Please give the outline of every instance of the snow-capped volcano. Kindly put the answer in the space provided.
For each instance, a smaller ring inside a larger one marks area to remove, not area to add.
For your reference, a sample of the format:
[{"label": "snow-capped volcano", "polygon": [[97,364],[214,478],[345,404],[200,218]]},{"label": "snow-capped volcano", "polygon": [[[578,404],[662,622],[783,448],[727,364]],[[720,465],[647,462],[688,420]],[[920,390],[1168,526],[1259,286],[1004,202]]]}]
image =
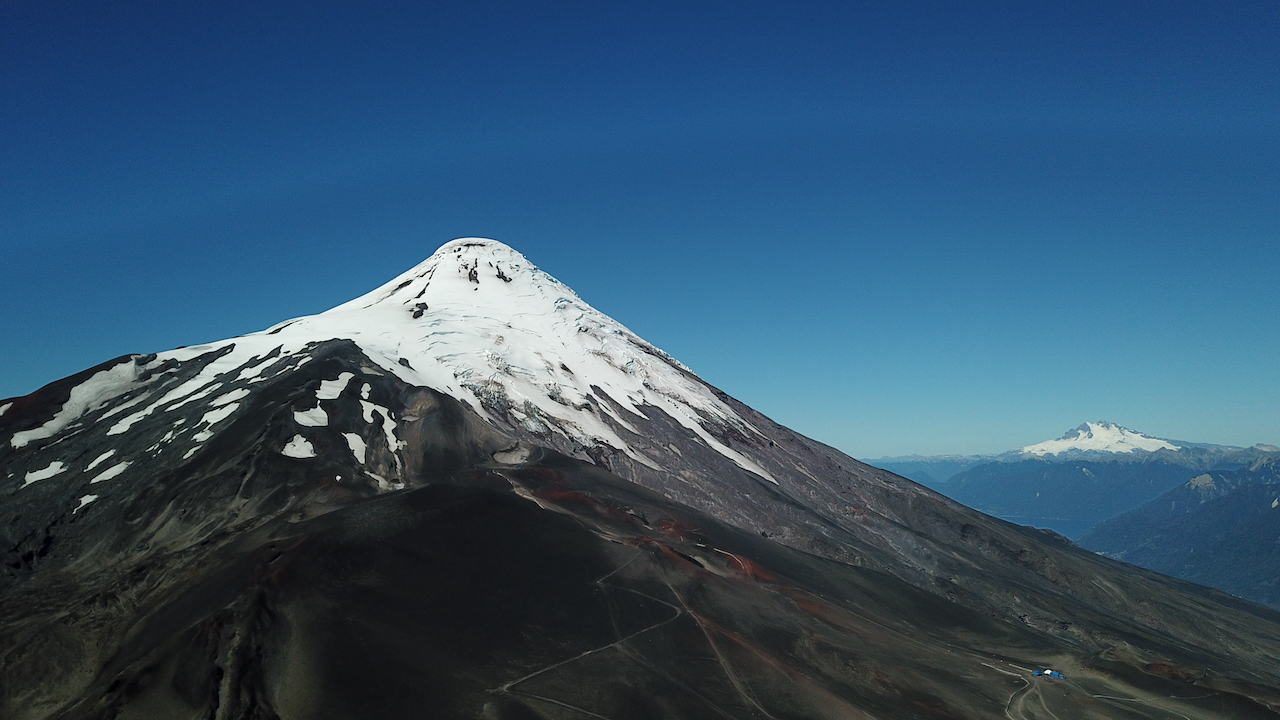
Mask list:
[{"label": "snow-capped volcano", "polygon": [[728,424],[740,431],[760,434],[714,395],[689,369],[583,301],[568,287],[532,264],[520,253],[496,240],[468,237],[447,243],[426,261],[370,293],[318,315],[287,321],[259,334],[268,343],[290,337],[295,344],[330,338],[350,338],[378,363],[407,382],[444,392],[484,411],[488,406],[512,413],[532,433],[556,433],[586,447],[603,443],[646,465],[654,462],[619,437],[612,424],[636,431],[628,418],[646,419],[641,406],[657,406],[738,466],[772,480],[759,465],[720,442],[703,428],[706,421]]},{"label": "snow-capped volcano", "polygon": [[1067,432],[1060,438],[1023,447],[1018,451],[1023,454],[1041,456],[1077,452],[1120,453],[1131,453],[1137,451],[1151,452],[1163,449],[1178,450],[1180,447],[1162,439],[1154,438],[1106,421],[1098,421],[1085,423]]},{"label": "snow-capped volcano", "polygon": [[[619,436],[619,427],[638,434],[632,421],[646,419],[642,406],[657,407],[739,467],[772,481],[768,472],[706,431],[708,423],[730,427],[740,433],[760,434],[718,398],[684,366],[579,298],[571,289],[530,263],[523,255],[499,241],[467,237],[447,243],[424,262],[373,291],[320,314],[287,320],[263,331],[213,343],[161,353],[155,362],[184,361],[219,350],[224,352],[200,374],[117,422],[117,434],[160,408],[184,398],[218,392],[213,379],[236,367],[242,380],[266,366],[255,359],[292,355],[315,343],[348,338],[383,369],[412,385],[434,389],[463,401],[491,421],[495,414],[509,414],[535,435],[555,434],[582,448],[608,446],[651,468],[659,463]],[[234,397],[221,404],[234,410]]]}]

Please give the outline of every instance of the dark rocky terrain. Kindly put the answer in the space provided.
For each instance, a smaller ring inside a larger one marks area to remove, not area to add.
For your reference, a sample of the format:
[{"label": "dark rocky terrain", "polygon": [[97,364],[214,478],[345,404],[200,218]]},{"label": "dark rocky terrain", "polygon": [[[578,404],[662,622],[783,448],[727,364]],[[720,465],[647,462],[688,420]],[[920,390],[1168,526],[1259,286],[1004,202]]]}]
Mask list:
[{"label": "dark rocky terrain", "polygon": [[[387,355],[363,337],[297,340],[304,318],[252,336],[172,353],[121,358],[0,405],[4,572],[0,588],[0,717],[7,718],[819,718],[1271,718],[1280,716],[1280,612],[1095,555],[1053,534],[996,520],[784,428],[720,392],[642,341],[581,316],[566,338],[621,338],[639,359],[610,362],[620,375],[592,377],[592,395],[575,400],[568,385],[538,384],[566,414],[559,418],[517,395],[523,372],[509,354],[482,383],[472,377],[456,395],[405,381],[403,376],[453,355]],[[511,259],[492,271],[465,253],[510,250],[481,242],[443,247],[462,270],[450,290],[501,296],[545,279]],[[405,338],[440,325],[446,301],[422,293],[441,278],[434,265],[371,295],[403,309]],[[549,373],[581,379],[583,361],[540,357]],[[520,313],[511,314],[491,347],[509,347]],[[591,422],[614,439],[587,443],[574,430]],[[639,377],[626,403],[602,389]],[[1031,671],[1051,666],[1063,679],[1036,677]]]}]

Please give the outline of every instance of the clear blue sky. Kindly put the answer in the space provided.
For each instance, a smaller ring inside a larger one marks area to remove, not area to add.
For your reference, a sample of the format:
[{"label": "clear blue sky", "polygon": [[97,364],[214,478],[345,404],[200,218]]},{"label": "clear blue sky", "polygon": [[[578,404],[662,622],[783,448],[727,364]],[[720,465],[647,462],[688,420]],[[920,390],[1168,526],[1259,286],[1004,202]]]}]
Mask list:
[{"label": "clear blue sky", "polygon": [[511,244],[593,304],[696,369],[704,378],[789,426],[860,457],[910,453],[995,452],[1054,437],[1085,420],[1107,419],[1162,437],[1233,444],[1280,443],[1280,3],[1072,2],[1013,3],[462,3],[6,2],[0,13],[0,397],[18,395],[109,358],[232,336],[332,306],[383,283],[457,236],[490,236]]}]

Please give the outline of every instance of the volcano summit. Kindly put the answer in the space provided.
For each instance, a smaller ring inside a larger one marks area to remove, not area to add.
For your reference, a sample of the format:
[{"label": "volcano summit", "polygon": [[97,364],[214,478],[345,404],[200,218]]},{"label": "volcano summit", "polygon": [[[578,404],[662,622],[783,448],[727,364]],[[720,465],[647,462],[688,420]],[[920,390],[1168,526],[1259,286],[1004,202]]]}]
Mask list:
[{"label": "volcano summit", "polygon": [[788,430],[702,381],[686,367],[596,310],[509,247],[492,240],[460,239],[375,291],[328,311],[208,345],[119,358],[0,405],[0,492],[4,498],[4,575],[0,590],[0,718],[800,718],[1280,717],[1280,616],[1270,609],[1090,554],[1056,536],[994,519]]}]

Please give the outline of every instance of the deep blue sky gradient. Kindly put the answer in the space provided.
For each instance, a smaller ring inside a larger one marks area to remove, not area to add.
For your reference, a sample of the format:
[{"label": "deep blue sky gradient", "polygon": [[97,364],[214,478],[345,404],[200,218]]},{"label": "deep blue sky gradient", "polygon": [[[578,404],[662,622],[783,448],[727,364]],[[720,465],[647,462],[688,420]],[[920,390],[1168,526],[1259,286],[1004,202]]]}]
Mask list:
[{"label": "deep blue sky gradient", "polygon": [[1108,419],[1160,437],[1233,444],[1280,443],[1280,3],[1110,2],[1090,3],[455,3],[13,2],[0,9],[0,397],[17,395],[122,353],[157,351],[253,331],[289,317],[321,311],[377,286],[457,236],[492,236],[511,244],[597,307],[688,364],[709,381],[795,429],[861,457],[909,453],[996,452],[1047,439],[1085,420]]}]

